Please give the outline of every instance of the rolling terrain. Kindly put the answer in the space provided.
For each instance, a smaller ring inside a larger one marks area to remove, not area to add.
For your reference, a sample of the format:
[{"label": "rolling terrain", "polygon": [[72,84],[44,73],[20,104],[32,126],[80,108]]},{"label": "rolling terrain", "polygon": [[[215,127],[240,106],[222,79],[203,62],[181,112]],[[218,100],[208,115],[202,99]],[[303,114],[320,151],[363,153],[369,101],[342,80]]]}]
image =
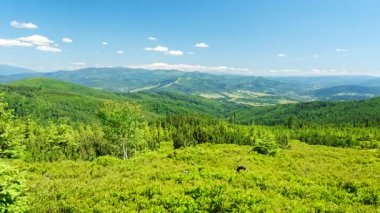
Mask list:
[{"label": "rolling terrain", "polygon": [[18,116],[23,116],[30,115],[41,120],[63,118],[67,118],[72,121],[78,121],[87,122],[96,120],[96,112],[100,107],[103,101],[110,100],[119,102],[128,101],[134,102],[140,105],[148,119],[153,119],[164,116],[185,113],[206,115],[219,117],[223,117],[234,109],[240,107],[232,103],[216,101],[196,96],[170,93],[165,92],[149,93],[142,92],[130,93],[115,93],[91,88],[57,80],[45,78],[31,78],[0,85],[0,91],[5,93],[5,99]]},{"label": "rolling terrain", "polygon": [[249,124],[253,123],[267,125],[286,125],[290,116],[295,117],[301,121],[308,123],[320,124],[322,123],[329,124],[380,123],[380,98],[373,98],[368,100],[335,102],[326,102],[317,101],[302,103],[286,103],[274,106],[252,106],[244,104],[240,104],[214,98],[208,98],[178,93],[164,92],[149,93],[145,92],[123,93],[116,93],[82,86],[58,80],[43,78],[32,78],[12,82],[7,84],[0,85],[0,91],[5,92],[5,98],[15,111],[16,115],[22,116],[31,115],[42,120],[53,118],[65,117],[75,121],[96,120],[96,112],[103,101],[108,100],[121,102],[126,101],[131,101],[137,103],[141,108],[148,119],[153,120],[160,117],[181,114],[205,115],[225,119],[229,119],[233,116],[235,122]]},{"label": "rolling terrain", "polygon": [[375,77],[365,76],[345,76],[313,77],[265,77],[213,74],[198,72],[186,72],[171,70],[150,70],[117,67],[113,68],[88,68],[72,71],[60,71],[45,73],[30,72],[21,74],[2,76],[0,81],[5,83],[32,77],[41,77],[54,79],[73,83],[101,90],[124,93],[134,93],[138,92],[155,93],[165,92],[189,95],[199,96],[224,102],[229,102],[253,106],[269,106],[279,104],[293,103],[317,100],[353,100],[366,99],[379,96],[379,91],[380,79]]},{"label": "rolling terrain", "polygon": [[[5,208],[18,208],[16,212],[66,212],[89,211],[105,212],[114,211],[190,212],[271,211],[353,211],[374,212],[378,210],[380,194],[378,176],[380,163],[379,159],[380,137],[378,127],[380,123],[380,98],[356,101],[329,102],[319,101],[271,106],[255,106],[193,95],[160,91],[152,93],[144,91],[128,93],[102,90],[48,78],[29,78],[0,85],[1,98],[0,103],[0,178],[6,178],[7,182],[0,182],[0,186],[8,197]],[[141,108],[141,118],[129,106],[133,101]],[[128,130],[129,135],[113,136],[124,130]],[[125,145],[128,158],[121,159]],[[134,115],[136,119],[131,126],[129,122]],[[237,172],[238,166],[246,169]]]}]

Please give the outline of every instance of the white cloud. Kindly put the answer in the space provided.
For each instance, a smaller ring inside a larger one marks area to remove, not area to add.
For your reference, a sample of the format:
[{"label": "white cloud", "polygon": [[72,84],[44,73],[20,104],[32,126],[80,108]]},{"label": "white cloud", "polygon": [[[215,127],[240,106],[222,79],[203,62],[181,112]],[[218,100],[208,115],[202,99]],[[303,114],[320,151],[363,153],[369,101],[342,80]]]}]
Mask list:
[{"label": "white cloud", "polygon": [[168,47],[157,45],[159,46],[153,47],[155,48],[146,47],[145,50],[148,51],[153,51],[162,52],[166,52],[170,50],[167,48]]},{"label": "white cloud", "polygon": [[200,65],[180,64],[169,64],[160,62],[158,63],[146,64],[144,65],[128,66],[130,68],[138,68],[152,70],[177,70],[189,72],[193,71],[214,72],[245,72],[249,71],[248,69],[244,68],[239,68],[224,66],[208,66]]},{"label": "white cloud", "polygon": [[195,47],[200,48],[207,48],[210,46],[207,44],[202,42],[200,43],[195,44]]},{"label": "white cloud", "polygon": [[272,69],[264,71],[259,71],[255,73],[256,75],[267,76],[337,76],[356,75],[374,75],[372,74],[374,73],[357,71],[355,72],[344,69],[321,69],[316,68],[312,69]]},{"label": "white cloud", "polygon": [[171,50],[165,53],[166,54],[176,56],[182,56],[183,55],[183,51],[177,50]]},{"label": "white cloud", "polygon": [[287,56],[287,55],[282,53],[281,53],[276,56],[282,58],[288,57]]},{"label": "white cloud", "polygon": [[10,26],[14,28],[30,29],[36,29],[39,27],[36,24],[30,23],[19,22],[15,20],[14,20],[10,22]]},{"label": "white cloud", "polygon": [[67,43],[71,43],[74,41],[71,39],[66,37],[62,39],[63,42]]},{"label": "white cloud", "polygon": [[148,40],[155,41],[158,39],[155,37],[150,36],[149,38],[148,36]]},{"label": "white cloud", "polygon": [[298,74],[302,72],[300,69],[271,69],[267,71],[272,74],[281,75],[285,74],[287,75]]},{"label": "white cloud", "polygon": [[58,52],[62,52],[62,49],[56,47],[48,46],[37,46],[36,49],[41,51],[48,52],[52,52],[56,53]]},{"label": "white cloud", "polygon": [[31,35],[33,36],[21,37],[13,39],[1,39],[0,37],[0,46],[9,47],[35,47],[36,50],[38,50],[46,52],[62,52],[62,48],[61,50],[56,43],[45,36],[39,35]]},{"label": "white cloud", "polygon": [[25,37],[21,37],[16,40],[19,40],[25,42],[27,42],[37,46],[49,46],[53,44],[54,44],[54,42],[48,38],[44,36],[38,35],[33,35],[31,36]]},{"label": "white cloud", "polygon": [[119,50],[115,53],[122,54],[124,54],[124,51],[123,50]]},{"label": "white cloud", "polygon": [[84,62],[73,62],[73,64],[72,62],[68,68],[70,70],[75,70],[84,68],[84,67],[88,65]]},{"label": "white cloud", "polygon": [[319,55],[315,54],[311,56],[314,58],[319,58]]},{"label": "white cloud", "polygon": [[31,44],[26,42],[20,41],[16,39],[0,39],[0,46],[7,47],[29,47],[34,45]]},{"label": "white cloud", "polygon": [[102,45],[106,46],[107,44],[108,46],[108,42],[104,41],[103,40]]},{"label": "white cloud", "polygon": [[77,66],[86,66],[86,63],[84,62],[75,62],[73,63],[72,64],[72,65]]},{"label": "white cloud", "polygon": [[340,52],[345,52],[349,51],[346,49],[342,49],[338,48],[334,50],[336,51],[334,52],[342,53]]}]

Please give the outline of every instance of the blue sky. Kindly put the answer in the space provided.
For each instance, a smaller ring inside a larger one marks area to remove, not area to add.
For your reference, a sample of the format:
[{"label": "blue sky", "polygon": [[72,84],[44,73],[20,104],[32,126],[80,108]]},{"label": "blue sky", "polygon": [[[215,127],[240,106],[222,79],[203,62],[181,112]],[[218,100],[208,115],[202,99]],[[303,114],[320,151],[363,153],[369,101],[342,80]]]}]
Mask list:
[{"label": "blue sky", "polygon": [[68,70],[92,66],[127,66],[147,68],[192,70],[263,75],[322,75],[361,74],[380,75],[380,1],[376,0],[250,0],[74,0],[2,0],[0,10],[0,63],[30,68],[35,70],[48,71],[63,69]]}]

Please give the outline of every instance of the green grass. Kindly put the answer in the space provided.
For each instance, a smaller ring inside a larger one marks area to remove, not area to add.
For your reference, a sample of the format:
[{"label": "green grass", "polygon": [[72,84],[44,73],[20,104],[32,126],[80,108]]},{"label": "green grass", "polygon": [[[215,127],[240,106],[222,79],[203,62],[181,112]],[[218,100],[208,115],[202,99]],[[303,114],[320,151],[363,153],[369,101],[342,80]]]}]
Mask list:
[{"label": "green grass", "polygon": [[[204,144],[194,147],[185,148],[174,151],[170,143],[163,143],[160,149],[138,154],[135,158],[124,161],[104,156],[93,162],[75,161],[67,161],[47,163],[27,163],[13,160],[13,164],[26,171],[29,189],[29,202],[32,212],[199,212],[256,212],[260,211],[277,212],[316,212],[320,211],[341,212],[375,212],[380,210],[380,150],[359,150],[307,145],[293,140],[291,149],[283,150],[275,157],[261,155],[254,152],[246,155],[250,147],[234,145],[218,145]],[[248,169],[240,173],[235,172],[236,162],[240,159],[239,165],[245,165]]]}]

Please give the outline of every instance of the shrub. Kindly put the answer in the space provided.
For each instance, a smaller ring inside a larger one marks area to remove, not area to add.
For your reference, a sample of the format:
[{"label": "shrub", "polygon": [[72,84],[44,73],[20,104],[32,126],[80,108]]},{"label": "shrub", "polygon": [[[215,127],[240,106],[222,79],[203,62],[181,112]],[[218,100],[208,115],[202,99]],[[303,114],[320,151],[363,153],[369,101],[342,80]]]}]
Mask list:
[{"label": "shrub", "polygon": [[257,139],[256,143],[253,148],[253,150],[260,154],[273,156],[277,154],[279,151],[279,147],[278,145],[273,138],[274,137],[267,136],[266,137],[259,139]]},{"label": "shrub", "polygon": [[99,165],[106,166],[112,166],[121,162],[119,158],[114,157],[110,156],[101,156],[96,159],[96,163]]},{"label": "shrub", "polygon": [[26,197],[24,191],[25,190],[23,174],[16,169],[6,164],[0,163],[0,212],[24,212],[27,210],[26,206]]}]

